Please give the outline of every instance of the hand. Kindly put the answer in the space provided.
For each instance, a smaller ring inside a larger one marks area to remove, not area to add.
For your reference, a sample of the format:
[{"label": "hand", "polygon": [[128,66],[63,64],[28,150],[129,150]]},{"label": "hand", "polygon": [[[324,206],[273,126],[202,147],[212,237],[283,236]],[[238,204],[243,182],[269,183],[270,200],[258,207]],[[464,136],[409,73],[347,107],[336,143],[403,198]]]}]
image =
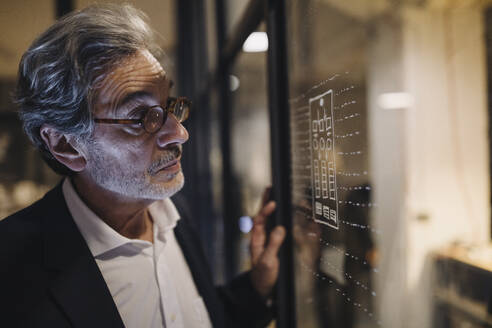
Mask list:
[{"label": "hand", "polygon": [[273,229],[270,234],[268,245],[265,248],[266,236],[266,231],[265,226],[267,218],[273,213],[276,205],[274,201],[267,202],[269,191],[267,188],[263,196],[262,207],[257,215],[253,219],[253,224],[250,248],[252,263],[252,270],[251,275],[252,283],[257,292],[266,300],[270,295],[277,280],[278,276],[279,266],[278,251],[285,237],[286,232],[284,227],[278,226]]}]

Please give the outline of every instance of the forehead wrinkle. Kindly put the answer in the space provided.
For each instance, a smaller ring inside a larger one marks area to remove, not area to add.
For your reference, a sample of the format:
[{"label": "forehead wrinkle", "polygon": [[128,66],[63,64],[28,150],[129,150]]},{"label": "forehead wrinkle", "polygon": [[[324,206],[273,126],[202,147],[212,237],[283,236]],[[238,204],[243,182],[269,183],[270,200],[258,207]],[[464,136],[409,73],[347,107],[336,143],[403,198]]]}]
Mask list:
[{"label": "forehead wrinkle", "polygon": [[[109,79],[106,84],[101,93],[101,96],[109,98],[102,102],[102,105],[108,108],[110,113],[115,115],[121,101],[129,94],[140,91],[147,91],[151,94],[150,90],[161,84],[167,82],[166,73],[158,63],[154,63],[151,65],[153,73],[136,74],[133,72],[140,70],[145,70],[149,67],[140,67],[129,69],[124,69],[127,70],[121,74],[124,74],[117,77],[118,70],[116,70]],[[159,91],[165,88],[167,85],[162,88],[158,88]]]},{"label": "forehead wrinkle", "polygon": [[140,77],[129,80],[117,85],[114,91],[114,96],[111,96],[112,100],[109,105],[111,113],[116,114],[117,109],[121,107],[123,101],[128,95],[140,92],[143,94],[146,94],[150,96],[155,95],[158,101],[159,96],[155,93],[163,92],[167,92],[167,85],[159,86],[164,82],[165,84],[166,80],[149,79],[145,77]]}]

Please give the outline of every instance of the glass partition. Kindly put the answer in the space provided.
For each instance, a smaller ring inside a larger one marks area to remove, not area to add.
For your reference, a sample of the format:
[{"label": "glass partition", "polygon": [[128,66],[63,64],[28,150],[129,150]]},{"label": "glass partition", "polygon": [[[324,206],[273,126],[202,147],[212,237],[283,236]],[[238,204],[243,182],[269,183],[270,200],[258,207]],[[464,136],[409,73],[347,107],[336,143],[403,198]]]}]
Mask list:
[{"label": "glass partition", "polygon": [[233,175],[231,190],[237,193],[236,197],[238,213],[236,217],[227,219],[237,220],[234,224],[237,228],[237,268],[239,272],[250,268],[249,235],[252,224],[251,218],[259,209],[262,195],[265,188],[271,185],[271,178],[269,121],[267,103],[266,58],[266,52],[243,52],[239,53],[232,67],[229,81],[231,102],[231,160]]},{"label": "glass partition", "polygon": [[288,0],[287,5],[287,33],[291,143],[291,164],[294,265],[297,327],[483,327],[491,324],[490,304],[491,300],[489,158],[486,54],[490,52],[486,45],[486,7],[478,2],[428,1],[388,1]]}]

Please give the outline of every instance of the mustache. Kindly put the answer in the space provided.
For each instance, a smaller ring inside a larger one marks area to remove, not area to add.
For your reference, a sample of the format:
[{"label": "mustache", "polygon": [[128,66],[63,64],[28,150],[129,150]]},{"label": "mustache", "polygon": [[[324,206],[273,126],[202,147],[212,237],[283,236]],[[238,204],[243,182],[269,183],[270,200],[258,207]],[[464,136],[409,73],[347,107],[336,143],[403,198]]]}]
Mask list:
[{"label": "mustache", "polygon": [[168,147],[159,159],[153,162],[148,169],[148,173],[151,175],[155,174],[169,163],[181,157],[182,151],[182,145],[174,145],[169,147]]}]

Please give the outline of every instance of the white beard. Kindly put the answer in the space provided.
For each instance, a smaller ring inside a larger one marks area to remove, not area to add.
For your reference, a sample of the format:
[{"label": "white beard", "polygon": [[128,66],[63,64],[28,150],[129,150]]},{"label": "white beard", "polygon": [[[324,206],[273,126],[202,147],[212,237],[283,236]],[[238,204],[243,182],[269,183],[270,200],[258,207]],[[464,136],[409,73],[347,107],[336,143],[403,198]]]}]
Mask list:
[{"label": "white beard", "polygon": [[[145,199],[158,200],[170,197],[180,190],[184,184],[184,176],[181,170],[177,173],[170,174],[159,182],[151,182],[153,172],[145,171],[143,172],[132,163],[122,163],[114,167],[107,166],[113,161],[106,158],[106,154],[97,142],[91,142],[88,153],[88,172],[91,177],[99,186],[110,191],[129,197],[141,199]],[[172,151],[168,151],[161,162],[166,162],[168,158],[173,156]],[[150,167],[155,167],[159,163],[152,163]]]}]

